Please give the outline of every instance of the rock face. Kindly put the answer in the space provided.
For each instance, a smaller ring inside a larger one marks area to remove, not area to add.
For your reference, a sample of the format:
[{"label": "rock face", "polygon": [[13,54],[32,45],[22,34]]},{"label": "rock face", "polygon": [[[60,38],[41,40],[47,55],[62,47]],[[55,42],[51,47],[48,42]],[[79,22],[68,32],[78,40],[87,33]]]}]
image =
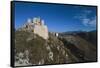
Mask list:
[{"label": "rock face", "polygon": [[21,30],[32,32],[39,35],[40,36],[45,39],[48,39],[48,29],[46,25],[44,25],[44,20],[41,20],[41,19],[37,17],[38,18],[33,18],[33,20],[29,19],[28,19],[27,23],[23,25],[19,30],[18,28],[19,32]]}]

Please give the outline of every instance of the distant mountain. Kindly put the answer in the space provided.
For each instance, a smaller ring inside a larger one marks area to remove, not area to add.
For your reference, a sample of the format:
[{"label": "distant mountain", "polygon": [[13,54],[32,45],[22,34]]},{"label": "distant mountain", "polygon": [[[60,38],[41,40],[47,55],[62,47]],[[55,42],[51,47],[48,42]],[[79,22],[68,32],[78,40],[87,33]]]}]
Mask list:
[{"label": "distant mountain", "polygon": [[59,36],[63,36],[72,35],[77,35],[92,43],[95,45],[98,45],[96,44],[97,42],[97,31],[95,30],[91,30],[93,31],[71,31],[60,33],[59,32]]},{"label": "distant mountain", "polygon": [[69,31],[60,33],[59,34],[63,36],[66,35],[75,35],[75,34],[84,32],[86,31]]}]

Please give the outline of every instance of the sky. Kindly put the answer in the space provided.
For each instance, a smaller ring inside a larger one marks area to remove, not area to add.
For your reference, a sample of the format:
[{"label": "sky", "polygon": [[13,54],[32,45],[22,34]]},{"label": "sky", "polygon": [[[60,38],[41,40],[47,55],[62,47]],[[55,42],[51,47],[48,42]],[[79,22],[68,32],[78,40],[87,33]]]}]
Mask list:
[{"label": "sky", "polygon": [[56,4],[52,4],[36,3],[16,2],[13,4],[15,4],[14,9],[15,7],[14,11],[15,15],[14,14],[15,18],[14,16],[15,20],[15,27],[16,29],[20,28],[23,24],[27,22],[27,19],[31,18],[32,20],[35,17],[39,17],[44,20],[45,25],[47,25],[49,31],[52,32],[59,32],[74,31],[87,31],[96,30],[96,23],[97,25],[96,18],[97,20],[96,11],[97,13],[96,9],[97,10],[95,6],[83,6],[73,5],[69,5],[65,4],[67,5],[60,4],[60,5]]}]

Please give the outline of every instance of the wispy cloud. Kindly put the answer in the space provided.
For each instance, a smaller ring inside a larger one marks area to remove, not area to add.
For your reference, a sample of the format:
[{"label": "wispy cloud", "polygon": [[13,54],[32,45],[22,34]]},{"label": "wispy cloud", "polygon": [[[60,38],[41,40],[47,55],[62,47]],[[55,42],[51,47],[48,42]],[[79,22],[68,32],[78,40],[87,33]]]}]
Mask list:
[{"label": "wispy cloud", "polygon": [[92,14],[92,11],[90,10],[85,10],[80,14],[77,15],[73,18],[80,20],[81,22],[84,26],[88,26],[95,27],[96,25],[96,15],[94,16],[88,17],[90,16],[87,16]]},{"label": "wispy cloud", "polygon": [[91,18],[93,19],[87,18],[85,18],[81,19],[82,23],[86,26],[90,26],[95,27],[96,25],[96,17]]},{"label": "wispy cloud", "polygon": [[90,25],[93,26],[93,25],[96,26],[96,15],[94,18],[90,20]]}]

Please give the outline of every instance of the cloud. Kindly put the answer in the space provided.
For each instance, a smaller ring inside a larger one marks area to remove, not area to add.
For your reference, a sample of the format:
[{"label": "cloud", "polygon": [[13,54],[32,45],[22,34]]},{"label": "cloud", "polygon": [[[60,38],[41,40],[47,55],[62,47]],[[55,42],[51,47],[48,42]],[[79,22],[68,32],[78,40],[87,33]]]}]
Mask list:
[{"label": "cloud", "polygon": [[85,18],[81,19],[82,23],[86,26],[88,26],[95,27],[96,25],[96,17],[92,18],[93,19],[89,18]]},{"label": "cloud", "polygon": [[96,16],[92,19],[91,19],[89,24],[92,26],[96,26]]},{"label": "cloud", "polygon": [[82,13],[78,14],[75,16],[73,17],[76,19],[80,20],[81,22],[84,26],[88,26],[95,27],[96,25],[96,16],[92,16],[90,17],[88,16],[92,14],[92,11],[90,10],[84,10]]},{"label": "cloud", "polygon": [[82,21],[82,22],[86,27],[89,23],[90,19],[84,18],[80,20]]}]

